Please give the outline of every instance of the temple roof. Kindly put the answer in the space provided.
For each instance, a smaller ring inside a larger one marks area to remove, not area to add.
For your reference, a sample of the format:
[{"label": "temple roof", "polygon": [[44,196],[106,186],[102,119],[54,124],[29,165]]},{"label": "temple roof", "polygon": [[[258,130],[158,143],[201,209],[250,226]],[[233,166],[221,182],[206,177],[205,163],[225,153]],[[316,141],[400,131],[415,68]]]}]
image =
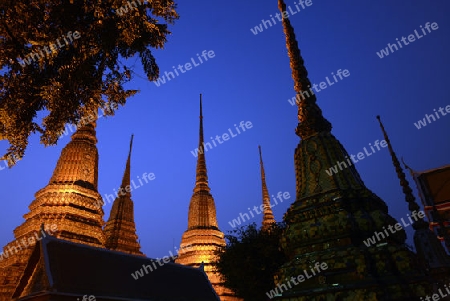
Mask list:
[{"label": "temple roof", "polygon": [[422,194],[425,195],[432,200],[434,204],[439,204],[447,202],[450,202],[450,165],[440,167],[420,172],[413,171],[413,175],[417,183]]},{"label": "temple roof", "polygon": [[[203,270],[173,263],[157,264],[155,259],[132,255],[70,242],[47,236],[40,241],[35,247],[32,255],[13,297],[17,300],[33,300],[33,296],[42,300],[48,300],[57,296],[58,300],[74,300],[85,295],[93,295],[98,300],[112,300],[193,301],[219,301]],[[137,271],[147,265],[158,267],[152,271],[148,270],[147,275],[142,270],[143,276],[137,279],[131,276]]]}]

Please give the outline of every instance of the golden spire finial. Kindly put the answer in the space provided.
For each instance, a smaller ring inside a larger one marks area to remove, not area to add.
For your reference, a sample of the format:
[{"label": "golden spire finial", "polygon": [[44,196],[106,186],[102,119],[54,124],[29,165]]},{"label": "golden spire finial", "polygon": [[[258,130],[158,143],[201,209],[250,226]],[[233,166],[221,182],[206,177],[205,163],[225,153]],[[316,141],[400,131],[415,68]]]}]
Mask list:
[{"label": "golden spire finial", "polygon": [[131,180],[130,182],[131,174],[131,159],[132,147],[134,135],[132,133],[130,141],[129,152],[126,164],[125,172],[124,173],[122,182],[121,187],[125,192],[126,194],[131,196],[131,192],[129,190],[127,193],[126,188],[126,187],[131,185]]},{"label": "golden spire finial", "polygon": [[272,224],[276,223],[271,207],[270,203],[270,199],[266,183],[264,166],[262,157],[261,146],[258,146],[260,158],[261,179],[262,183],[262,190],[263,208],[263,212],[262,229],[265,230],[269,229]]},{"label": "golden spire finial", "polygon": [[199,135],[198,156],[197,160],[196,177],[196,182],[194,192],[202,190],[210,191],[208,184],[208,180],[206,164],[204,144],[203,125],[202,102],[202,94],[200,94],[200,117],[199,115],[200,120]]}]

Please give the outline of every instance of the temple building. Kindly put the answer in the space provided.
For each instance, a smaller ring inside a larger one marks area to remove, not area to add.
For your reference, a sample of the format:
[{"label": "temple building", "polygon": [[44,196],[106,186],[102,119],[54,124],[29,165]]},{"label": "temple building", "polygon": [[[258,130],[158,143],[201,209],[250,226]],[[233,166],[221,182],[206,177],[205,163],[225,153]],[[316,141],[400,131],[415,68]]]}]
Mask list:
[{"label": "temple building", "polygon": [[[433,292],[432,282],[416,254],[411,251],[405,244],[406,235],[403,228],[374,244],[365,244],[367,238],[384,231],[391,225],[397,224],[396,220],[390,216],[385,202],[367,188],[352,163],[340,172],[330,175],[324,171],[339,162],[346,162],[349,156],[344,147],[331,133],[332,125],[323,115],[316,101],[316,95],[310,91],[311,83],[292,27],[288,18],[283,18],[282,22],[295,90],[298,96],[298,125],[295,133],[302,139],[295,151],[294,157],[296,176],[296,199],[284,216],[287,228],[282,238],[282,247],[289,260],[280,269],[275,278],[277,285],[285,285],[293,277],[297,277],[318,264],[326,263],[327,269],[283,292],[276,300],[316,301],[323,300],[417,300]],[[278,0],[279,9],[282,13],[287,10],[283,0]]]},{"label": "temple building", "polygon": [[[214,199],[209,186],[204,147],[202,98],[200,94],[199,141],[195,183],[189,205],[187,229],[182,236],[176,263],[148,258],[142,253],[134,219],[134,206],[130,188],[132,137],[119,193],[113,203],[108,221],[104,222],[103,201],[98,191],[98,154],[95,122],[79,127],[62,151],[49,183],[36,193],[23,223],[14,230],[14,240],[6,245],[0,255],[0,301],[76,300],[92,294],[97,300],[214,301],[239,301],[233,292],[224,286],[221,275],[215,272],[213,265],[217,252],[226,245],[224,233],[219,229]],[[311,87],[311,83],[289,18],[283,18],[282,23],[295,91],[297,95],[298,121],[296,133],[301,139],[293,154],[296,179],[296,198],[283,217],[287,227],[281,238],[281,246],[288,259],[279,269],[274,278],[277,286],[285,288],[273,300],[286,301],[332,301],[355,300],[380,301],[420,301],[450,282],[450,261],[439,239],[444,241],[450,248],[450,193],[449,189],[450,167],[414,174],[429,223],[421,217],[413,222],[416,254],[405,244],[406,234],[403,228],[388,233],[388,228],[399,224],[389,213],[386,203],[366,187],[344,147],[331,132],[333,126],[323,115]],[[378,117],[411,216],[420,210],[381,120]],[[271,208],[261,150],[259,146],[263,214],[262,229],[267,230],[276,222]],[[325,172],[339,162],[349,162],[347,167],[333,174]],[[286,11],[285,0],[278,0],[278,6],[283,16]],[[292,286],[291,280],[304,279]],[[325,267],[314,272],[316,266]]]},{"label": "temple building", "polygon": [[[30,212],[25,215],[25,222],[14,230],[15,239],[4,247],[0,259],[0,301],[21,300],[74,300],[77,296],[80,301],[86,294],[95,296],[97,300],[144,300],[167,301],[173,300],[206,301],[220,301],[203,268],[187,267],[167,261],[148,258],[141,252],[134,220],[134,206],[131,198],[130,185],[132,138],[121,186],[114,202],[107,223],[103,219],[103,201],[97,190],[98,168],[98,155],[95,122],[79,128],[72,136],[71,140],[63,149],[49,184],[35,194],[35,199],[29,207]],[[136,271],[130,274],[130,268]]]},{"label": "temple building", "polygon": [[219,230],[216,215],[216,211],[214,199],[210,192],[204,150],[203,120],[202,107],[202,97],[200,94],[200,118],[199,141],[195,184],[189,206],[188,219],[188,229],[183,233],[180,245],[180,249],[176,263],[194,267],[203,267],[212,285],[222,301],[241,300],[234,296],[232,291],[223,286],[220,274],[215,273],[212,263],[216,258],[215,252],[219,250],[226,245],[224,233]]},{"label": "temple building", "polygon": [[[140,301],[144,300],[161,301],[177,301],[181,300],[198,301],[220,301],[203,270],[172,263],[167,261],[161,265],[155,260],[139,255],[134,255],[81,244],[46,236],[35,247],[21,279],[12,297],[13,300],[22,301],[64,301],[87,300],[110,301]],[[138,276],[136,271],[134,277],[130,277],[130,267],[139,267],[142,273]],[[159,266],[154,271],[150,269],[155,266]]]},{"label": "temple building", "polygon": [[444,242],[448,253],[450,250],[450,165],[420,172],[408,168],[415,181],[423,207],[430,223],[430,229],[436,234],[440,241]]}]

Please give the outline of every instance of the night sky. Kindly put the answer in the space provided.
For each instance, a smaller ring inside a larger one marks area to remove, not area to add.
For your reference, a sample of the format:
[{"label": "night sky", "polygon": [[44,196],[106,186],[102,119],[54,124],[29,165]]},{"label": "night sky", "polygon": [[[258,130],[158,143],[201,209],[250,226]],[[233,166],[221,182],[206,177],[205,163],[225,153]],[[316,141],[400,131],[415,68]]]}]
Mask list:
[{"label": "night sky", "polygon": [[[137,58],[134,72],[135,78],[127,87],[141,90],[114,117],[100,118],[97,124],[99,156],[99,191],[101,195],[112,194],[119,187],[125,166],[131,133],[135,135],[132,156],[132,177],[135,181],[145,173],[154,173],[155,179],[132,191],[137,229],[143,252],[150,257],[163,257],[178,247],[183,233],[187,228],[188,207],[195,181],[196,158],[190,153],[198,146],[199,108],[199,93],[203,94],[204,129],[206,142],[231,130],[236,135],[207,151],[206,158],[211,192],[215,200],[219,227],[224,232],[231,230],[230,221],[262,202],[258,146],[262,146],[268,188],[271,195],[287,192],[292,196],[272,208],[278,222],[295,198],[294,150],[300,141],[294,132],[297,123],[297,109],[287,101],[295,96],[281,22],[276,19],[277,1],[192,1],[179,1],[178,11],[181,17],[171,28],[172,33],[164,49],[154,51],[161,73],[175,72],[173,66],[192,64],[191,70],[185,70],[159,86],[146,80]],[[419,129],[414,124],[428,114],[450,105],[448,94],[450,57],[450,3],[444,0],[428,1],[358,1],[312,0],[309,6],[286,0],[293,13],[290,19],[294,27],[311,82],[318,86],[328,78],[331,84],[316,94],[324,115],[333,125],[333,133],[351,154],[356,154],[383,137],[375,116],[380,114],[396,151],[414,169],[420,171],[449,164],[449,139],[450,117],[438,112],[440,118]],[[36,192],[48,183],[62,148],[70,141],[69,135],[60,139],[57,146],[44,148],[40,143],[38,135],[33,135],[24,159],[11,169],[5,168],[4,162],[0,162],[0,176],[3,206],[0,212],[0,246],[13,239],[13,229],[22,223]],[[365,184],[388,204],[390,213],[399,220],[409,212],[386,147],[355,164]],[[273,25],[255,35],[251,29],[261,25],[262,20],[271,21]],[[252,127],[237,135],[235,127],[241,122],[251,122]],[[388,43],[395,44],[387,57],[380,58],[377,53],[388,47]],[[347,77],[333,79],[339,69],[348,70]],[[436,22],[439,27],[428,32],[425,27],[426,22]],[[407,227],[408,243],[412,244],[412,229]],[[104,206],[106,221],[111,207],[110,202]],[[0,148],[4,151],[8,146],[7,141],[0,141]],[[249,220],[260,224],[262,215]],[[197,58],[204,51],[209,60]]]}]

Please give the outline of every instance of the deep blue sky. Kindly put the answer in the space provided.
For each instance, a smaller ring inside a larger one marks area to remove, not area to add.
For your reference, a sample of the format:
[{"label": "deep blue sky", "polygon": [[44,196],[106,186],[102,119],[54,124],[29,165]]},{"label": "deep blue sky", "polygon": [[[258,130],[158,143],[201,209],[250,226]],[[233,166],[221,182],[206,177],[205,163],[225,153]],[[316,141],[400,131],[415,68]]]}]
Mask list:
[{"label": "deep blue sky", "polygon": [[[123,174],[131,133],[135,135],[132,163],[132,180],[146,172],[155,174],[156,180],[132,192],[135,208],[135,218],[142,249],[150,257],[163,257],[177,246],[187,226],[187,214],[195,178],[196,159],[190,152],[198,145],[198,95],[203,92],[205,139],[224,133],[241,121],[251,121],[254,127],[206,152],[211,191],[215,199],[220,230],[226,232],[231,229],[229,221],[261,202],[261,190],[258,151],[258,143],[262,146],[269,193],[290,192],[291,198],[273,208],[276,219],[281,220],[289,205],[294,201],[295,183],[293,154],[300,138],[293,133],[297,123],[297,109],[287,101],[295,95],[280,21],[256,36],[249,30],[278,12],[277,1],[242,1],[212,2],[193,0],[180,2],[178,10],[181,17],[174,26],[165,48],[154,52],[162,74],[172,70],[172,66],[189,62],[205,49],[214,51],[215,57],[159,87],[137,76],[130,86],[141,91],[111,118],[99,120],[97,129],[100,158],[99,173],[99,192],[104,195],[118,188]],[[413,124],[436,109],[450,105],[448,94],[450,51],[450,3],[444,0],[428,1],[352,1],[312,0],[313,4],[291,17],[311,81],[318,84],[339,69],[348,69],[351,76],[316,94],[325,117],[334,125],[333,133],[353,155],[382,137],[375,115],[381,115],[397,153],[414,169],[423,170],[448,164],[450,116],[445,116],[419,130]],[[0,246],[13,239],[12,229],[21,224],[35,193],[48,183],[62,148],[70,141],[68,136],[60,140],[57,146],[44,148],[35,134],[31,139],[25,158],[15,168],[0,170],[3,205],[0,215]],[[388,204],[392,215],[398,219],[409,213],[386,148],[359,162],[356,166],[367,186]],[[440,28],[381,59],[375,53],[391,43],[420,29],[427,22],[436,22]],[[293,0],[287,0],[286,4],[296,10]],[[106,220],[111,207],[109,203],[105,208]],[[7,142],[1,141],[0,148],[6,150]],[[142,70],[136,67],[135,72],[143,76]],[[252,220],[260,224],[261,215]],[[412,229],[407,229],[409,243]]]}]

